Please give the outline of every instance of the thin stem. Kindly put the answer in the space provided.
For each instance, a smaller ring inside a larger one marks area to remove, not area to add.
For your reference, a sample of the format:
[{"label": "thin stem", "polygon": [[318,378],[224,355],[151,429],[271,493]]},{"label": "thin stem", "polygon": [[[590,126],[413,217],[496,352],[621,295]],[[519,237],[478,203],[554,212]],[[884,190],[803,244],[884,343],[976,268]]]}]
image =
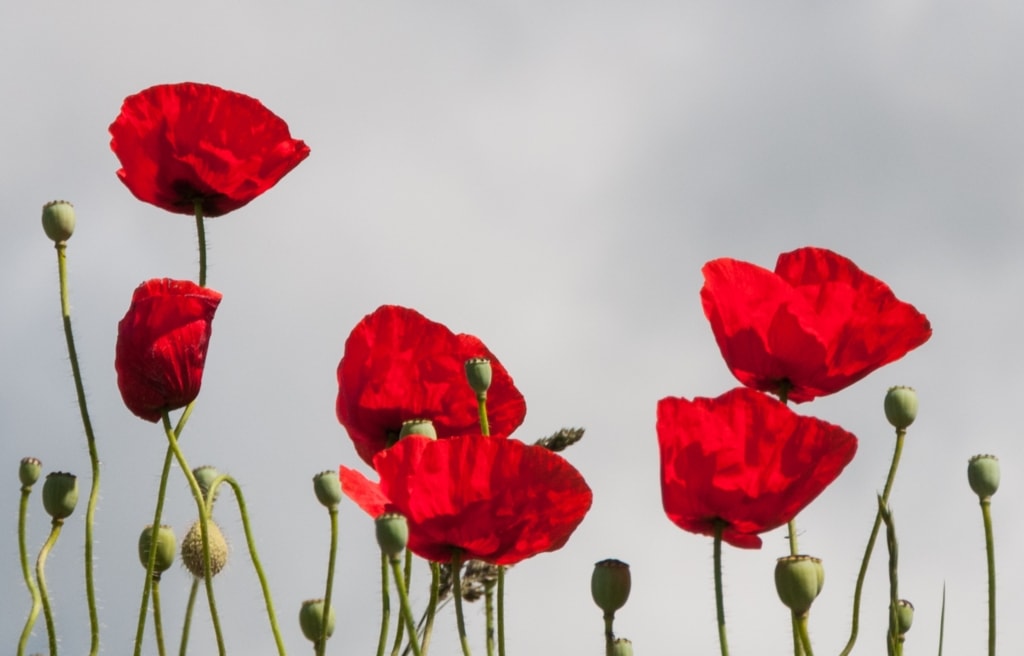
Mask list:
[{"label": "thin stem", "polygon": [[494,604],[494,590],[492,585],[488,584],[485,588],[485,640],[487,656],[494,656],[495,646],[495,628],[494,615],[495,611]]},{"label": "thin stem", "polygon": [[99,653],[99,622],[96,602],[93,565],[94,517],[99,494],[100,472],[100,465],[95,437],[88,410],[83,381],[73,335],[70,308],[66,259],[66,242],[61,241],[55,244],[57,254],[62,318],[68,353],[72,371],[81,418],[87,442],[91,466],[92,480],[85,521],[85,572],[86,592],[90,626],[90,655],[95,656]]},{"label": "thin stem", "polygon": [[[154,626],[159,656],[166,656],[164,640],[159,591],[159,578],[153,581],[152,592],[152,598],[154,621]],[[156,534],[154,530],[153,537],[154,543],[152,548],[156,549]]]},{"label": "thin stem", "polygon": [[796,614],[791,612],[791,628],[792,632],[794,656],[807,656],[804,652],[802,641],[800,634],[799,619]]},{"label": "thin stem", "polygon": [[982,511],[986,544],[988,579],[988,656],[994,656],[996,652],[996,581],[993,527],[990,509],[990,497],[981,498],[980,504]]},{"label": "thin stem", "polygon": [[891,655],[896,655],[902,652],[899,641],[899,633],[896,615],[899,596],[898,591],[898,542],[896,538],[895,526],[891,511],[879,495],[878,499],[879,513],[886,526],[886,539],[889,556],[889,563],[888,567],[890,584],[889,625],[887,636],[887,644]]},{"label": "thin stem", "polygon": [[481,429],[481,434],[484,436],[490,436],[489,422],[486,404],[486,392],[477,393],[477,397],[479,422]]},{"label": "thin stem", "polygon": [[390,561],[401,604],[400,614],[406,626],[409,636],[410,645],[415,656],[422,656],[407,591],[405,582],[405,578],[402,574],[400,561],[398,557],[393,557]]},{"label": "thin stem", "polygon": [[45,579],[45,563],[61,532],[63,524],[63,519],[54,519],[49,537],[44,544],[37,558],[36,573],[48,636],[50,656],[57,656],[57,636]]},{"label": "thin stem", "polygon": [[464,620],[461,578],[460,572],[462,564],[461,551],[457,549],[453,549],[451,562],[453,591],[452,592],[455,606],[457,625],[462,651],[464,656],[471,656]]},{"label": "thin stem", "polygon": [[200,287],[206,287],[207,269],[207,247],[206,242],[204,220],[202,208],[202,200],[198,199],[194,203],[194,210],[196,221],[197,236],[199,253],[199,270],[198,283]]},{"label": "thin stem", "polygon": [[28,557],[26,537],[26,522],[28,502],[31,491],[31,486],[22,486],[21,491],[21,498],[19,508],[18,537],[20,561],[24,580],[32,598],[31,609],[19,641],[17,655],[23,656],[31,632],[42,606],[41,597],[30,568]]},{"label": "thin stem", "polygon": [[[335,570],[338,541],[338,510],[336,506],[328,507],[331,535],[327,578],[324,599],[324,618],[328,618],[330,614],[330,608]],[[324,621],[320,638],[316,641],[315,650],[316,656],[323,656],[326,650],[328,621]]]},{"label": "thin stem", "polygon": [[504,610],[505,588],[505,576],[506,566],[498,566],[497,598],[498,644],[499,656],[506,656],[505,645],[505,631]]},{"label": "thin stem", "polygon": [[382,550],[381,555],[381,586],[382,602],[381,623],[378,644],[377,656],[384,656],[385,647],[387,640],[389,626],[390,612],[390,601],[388,559]]},{"label": "thin stem", "polygon": [[[857,638],[859,627],[859,617],[863,586],[870,560],[882,520],[880,511],[876,510],[876,515],[859,571],[855,588],[850,635],[847,644],[839,656],[848,656],[852,650]],[[896,433],[896,440],[892,459],[883,492],[881,496],[882,504],[887,504],[891,493],[904,444],[906,434],[906,430],[898,429]]]},{"label": "thin stem", "polygon": [[[404,637],[405,626],[404,617],[404,606],[399,595],[399,614],[396,629],[396,635],[392,647],[391,656],[398,656],[400,652]],[[403,574],[401,568],[391,567],[395,578],[396,589],[405,584],[409,580],[411,561]],[[410,635],[410,643],[415,642],[416,638],[415,632]],[[407,557],[410,553],[406,549]]]},{"label": "thin stem", "polygon": [[607,612],[603,614],[604,629],[604,633],[606,640],[606,648],[605,650],[606,656],[612,656],[612,651],[615,637],[613,628],[614,618],[614,612]]},{"label": "thin stem", "polygon": [[803,617],[795,617],[797,624],[802,648],[806,656],[813,656],[812,648],[808,630],[808,615],[805,614]]},{"label": "thin stem", "polygon": [[940,617],[940,631],[938,649],[938,656],[942,656],[943,648],[946,604],[946,587],[944,582],[943,588],[942,603]]},{"label": "thin stem", "polygon": [[426,614],[425,626],[422,639],[422,652],[425,656],[428,651],[438,602],[440,578],[440,565],[435,562],[430,562],[431,576],[431,582],[430,597]]},{"label": "thin stem", "polygon": [[186,656],[192,616],[198,591],[199,583],[199,579],[193,577],[189,595],[182,629],[182,633],[179,652],[179,656]]},{"label": "thin stem", "polygon": [[721,551],[723,524],[721,521],[716,521],[714,532],[714,576],[715,588],[717,621],[718,625],[721,656],[728,656],[728,650],[725,620],[722,581]]}]

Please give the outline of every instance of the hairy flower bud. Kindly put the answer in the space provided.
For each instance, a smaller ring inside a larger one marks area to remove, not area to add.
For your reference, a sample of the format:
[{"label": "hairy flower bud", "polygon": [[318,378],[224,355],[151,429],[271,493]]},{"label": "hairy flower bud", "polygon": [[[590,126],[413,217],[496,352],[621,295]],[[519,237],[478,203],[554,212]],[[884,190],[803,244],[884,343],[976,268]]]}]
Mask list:
[{"label": "hairy flower bud", "polygon": [[629,565],[616,559],[607,559],[596,563],[592,574],[591,585],[592,596],[597,606],[603,610],[605,614],[612,615],[627,602],[631,588],[631,576]]},{"label": "hairy flower bud", "polygon": [[303,601],[299,613],[299,622],[303,635],[312,642],[318,641],[323,634],[329,637],[333,634],[335,627],[335,612],[333,603],[326,619],[326,633],[324,633],[324,599],[319,599]]},{"label": "hairy flower bud", "polygon": [[914,606],[907,600],[902,599],[897,602],[896,611],[896,621],[897,635],[902,637],[908,632],[912,625],[914,614]]},{"label": "hairy flower bud", "polygon": [[221,474],[215,467],[208,465],[203,465],[192,470],[192,472],[203,494],[204,498],[208,498],[214,482]]},{"label": "hairy flower bud", "polygon": [[76,219],[73,205],[65,200],[47,202],[42,208],[42,225],[47,236],[56,243],[64,242],[71,237],[75,229]]},{"label": "hairy flower bud", "polygon": [[[169,569],[173,562],[177,548],[176,537],[172,528],[162,524],[156,532],[156,555],[154,567],[154,573],[161,573]],[[138,542],[138,551],[141,564],[144,568],[148,567],[153,538],[153,530],[152,525],[148,525],[140,534]]]},{"label": "hairy flower bud", "polygon": [[44,482],[42,494],[42,501],[47,513],[55,520],[63,520],[72,514],[76,506],[79,494],[76,475],[63,472],[54,472],[48,474]]},{"label": "hairy flower bud", "polygon": [[[191,574],[197,578],[204,579],[204,566],[202,537],[200,521],[196,521],[192,525],[181,543],[181,550],[182,562]],[[210,560],[210,576],[216,576],[226,564],[228,556],[228,544],[218,525],[211,519],[207,523]]]},{"label": "hairy flower bud", "polygon": [[971,489],[983,500],[990,498],[998,489],[1000,481],[1000,471],[998,459],[993,455],[976,455],[969,459],[968,468],[968,478]]},{"label": "hairy flower bud", "polygon": [[890,424],[898,430],[904,430],[912,424],[916,418],[918,410],[918,399],[915,391],[912,387],[896,386],[889,389],[884,400],[884,409],[886,417]]}]

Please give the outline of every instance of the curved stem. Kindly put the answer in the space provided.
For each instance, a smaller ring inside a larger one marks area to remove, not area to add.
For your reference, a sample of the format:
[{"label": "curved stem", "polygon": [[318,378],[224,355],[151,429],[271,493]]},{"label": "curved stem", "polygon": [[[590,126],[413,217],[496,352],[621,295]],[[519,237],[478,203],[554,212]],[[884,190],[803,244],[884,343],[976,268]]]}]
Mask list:
[{"label": "curved stem", "polygon": [[428,651],[438,602],[440,579],[440,565],[435,562],[430,562],[431,576],[431,582],[430,597],[426,613],[425,626],[422,639],[422,651],[425,656]]},{"label": "curved stem", "polygon": [[808,631],[808,617],[806,614],[802,617],[793,616],[796,623],[800,639],[803,652],[808,656],[813,656],[813,653]]},{"label": "curved stem", "polygon": [[52,610],[49,599],[45,578],[45,564],[48,556],[60,535],[64,520],[54,519],[49,537],[44,544],[37,558],[36,573],[48,636],[50,656],[57,656],[57,638]]},{"label": "curved stem", "polygon": [[401,566],[399,558],[395,557],[390,560],[391,565],[395,580],[401,604],[400,613],[401,617],[404,621],[409,637],[410,645],[415,656],[422,656],[414,621],[408,597],[405,579],[400,569]]},{"label": "curved stem", "polygon": [[[329,618],[330,612],[338,542],[338,510],[336,506],[328,507],[331,535],[327,579],[324,600],[324,617]],[[328,621],[324,621],[320,637],[315,646],[316,656],[323,656],[326,650]]]},{"label": "curved stem", "polygon": [[726,631],[722,582],[721,551],[723,525],[720,520],[715,523],[714,542],[714,574],[716,605],[716,611],[719,634],[720,650],[722,656],[728,656],[728,649]]},{"label": "curved stem", "polygon": [[193,577],[189,595],[182,629],[182,633],[179,652],[179,656],[186,656],[187,652],[187,646],[190,632],[191,622],[199,585],[199,580]]},{"label": "curved stem", "polygon": [[198,199],[194,203],[194,210],[196,222],[197,235],[199,254],[199,266],[198,285],[201,287],[206,287],[207,269],[207,249],[205,233],[204,219],[202,209],[202,201]]},{"label": "curved stem", "polygon": [[21,489],[21,499],[19,507],[18,534],[19,554],[23,577],[32,599],[31,609],[19,641],[17,651],[17,656],[23,656],[26,648],[27,642],[42,606],[40,593],[31,572],[29,564],[26,539],[26,522],[28,502],[32,487],[24,486]]},{"label": "curved stem", "polygon": [[985,497],[980,502],[982,511],[985,535],[988,576],[988,652],[989,656],[994,656],[996,652],[996,582],[993,527],[990,509],[990,497]]},{"label": "curved stem", "polygon": [[498,566],[497,597],[498,644],[499,656],[506,656],[505,645],[505,632],[504,609],[505,587],[505,566]]},{"label": "curved stem", "polygon": [[[882,520],[881,511],[876,509],[876,515],[858,574],[854,595],[850,637],[840,656],[848,656],[852,650],[857,638],[859,627],[859,617],[863,586],[872,553],[878,534]],[[897,430],[895,446],[891,463],[881,498],[883,505],[887,504],[891,493],[902,452],[906,434],[906,430]]]},{"label": "curved stem", "polygon": [[100,465],[95,437],[88,410],[83,381],[73,335],[67,278],[66,251],[66,242],[57,242],[55,246],[57,253],[62,320],[81,418],[86,437],[91,466],[92,480],[85,521],[85,576],[87,603],[90,623],[90,655],[95,656],[99,653],[99,624],[95,593],[93,562],[94,528],[94,517],[99,494],[100,472]]},{"label": "curved stem", "polygon": [[471,656],[464,620],[461,578],[460,570],[462,565],[461,552],[457,549],[453,549],[451,562],[452,578],[453,587],[452,592],[455,606],[457,625],[462,651],[464,656]]},{"label": "curved stem", "polygon": [[[156,578],[153,583],[152,590],[152,597],[154,621],[154,626],[159,656],[165,656],[166,653],[165,648],[162,621],[159,591],[159,578]],[[154,532],[153,537],[155,550],[156,536]]]},{"label": "curved stem", "polygon": [[377,656],[384,656],[385,647],[387,640],[389,626],[390,612],[390,599],[388,565],[388,557],[381,551],[381,580],[382,586],[381,590],[382,600],[381,624],[380,628],[378,644]]}]

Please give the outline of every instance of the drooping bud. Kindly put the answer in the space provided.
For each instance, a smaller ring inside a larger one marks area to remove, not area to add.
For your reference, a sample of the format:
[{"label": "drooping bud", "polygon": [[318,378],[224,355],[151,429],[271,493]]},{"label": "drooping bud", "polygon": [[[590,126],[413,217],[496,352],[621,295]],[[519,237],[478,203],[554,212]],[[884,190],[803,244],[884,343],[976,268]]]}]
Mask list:
[{"label": "drooping bud", "polygon": [[623,638],[616,638],[611,644],[608,650],[608,656],[633,656],[633,650],[631,642],[627,639]]},{"label": "drooping bud", "polygon": [[884,401],[884,409],[886,417],[890,424],[898,430],[904,430],[912,424],[916,418],[918,410],[918,400],[916,392],[913,388],[904,386],[897,386],[889,388]]},{"label": "drooping bud", "polygon": [[607,615],[612,615],[627,602],[631,588],[631,575],[629,565],[616,559],[607,559],[595,563],[591,581],[591,589],[594,602]]},{"label": "drooping bud", "polygon": [[[201,524],[198,520],[192,524],[181,544],[181,552],[182,562],[191,574],[197,578],[204,579],[204,566]],[[226,564],[228,557],[228,544],[218,525],[212,519],[207,522],[210,560],[210,570],[211,576],[216,576]]]},{"label": "drooping bud", "polygon": [[71,237],[75,229],[76,219],[74,209],[71,203],[60,200],[46,203],[42,210],[42,225],[47,236],[56,243],[64,242]]},{"label": "drooping bud", "polygon": [[208,499],[213,482],[222,474],[214,467],[209,465],[204,465],[193,469],[193,474],[203,494],[204,499]]},{"label": "drooping bud", "polygon": [[799,617],[805,615],[820,592],[824,583],[824,570],[820,559],[805,555],[793,555],[782,558],[778,558],[775,570],[775,580],[777,592],[781,601]]},{"label": "drooping bud", "polygon": [[486,358],[473,358],[465,361],[465,370],[468,382],[471,387],[477,395],[482,395],[486,393],[490,386],[492,381],[492,368],[490,360]]},{"label": "drooping bud", "polygon": [[437,433],[432,421],[428,419],[411,419],[403,422],[398,439],[402,439],[410,435],[417,435],[427,437],[433,439],[437,439]]},{"label": "drooping bud", "polygon": [[[169,569],[173,563],[177,548],[176,537],[172,528],[162,524],[156,532],[156,554],[154,568],[154,573],[161,573]],[[151,546],[153,541],[153,532],[152,525],[148,525],[140,534],[138,542],[138,551],[141,564],[144,568],[148,567]]]},{"label": "drooping bud", "polygon": [[375,522],[377,542],[382,552],[391,558],[399,556],[405,548],[408,541],[408,526],[406,518],[402,515],[397,513],[384,513],[376,518]]},{"label": "drooping bud", "polygon": [[336,470],[327,470],[316,475],[313,479],[313,485],[315,494],[319,502],[328,509],[335,508],[341,503],[342,495],[339,475]]},{"label": "drooping bud", "polygon": [[304,636],[313,643],[317,642],[323,634],[329,637],[333,634],[335,627],[335,612],[333,603],[326,619],[326,635],[324,631],[324,599],[319,599],[303,601],[299,613],[299,623]]},{"label": "drooping bud", "polygon": [[19,468],[19,479],[23,487],[30,488],[38,479],[41,474],[42,468],[42,464],[39,459],[32,457],[26,457],[21,460]]},{"label": "drooping bud", "polygon": [[998,489],[1000,481],[1000,471],[998,459],[993,455],[982,454],[984,455],[976,455],[969,459],[968,468],[968,478],[971,489],[983,500],[990,498]]},{"label": "drooping bud", "polygon": [[73,474],[62,472],[52,472],[45,478],[42,494],[43,505],[49,515],[55,520],[63,520],[72,514],[76,506],[79,494],[78,490],[77,477]]},{"label": "drooping bud", "polygon": [[907,600],[902,599],[897,601],[896,612],[896,623],[897,635],[901,637],[905,635],[912,626],[914,615],[914,606]]}]

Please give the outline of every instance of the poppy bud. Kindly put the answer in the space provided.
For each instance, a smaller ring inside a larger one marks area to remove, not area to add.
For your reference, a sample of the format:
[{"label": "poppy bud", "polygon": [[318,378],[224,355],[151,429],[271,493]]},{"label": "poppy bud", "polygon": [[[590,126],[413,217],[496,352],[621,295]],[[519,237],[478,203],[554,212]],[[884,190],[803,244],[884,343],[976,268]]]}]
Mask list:
[{"label": "poppy bud", "polygon": [[79,496],[78,490],[77,477],[73,474],[61,472],[54,472],[47,475],[43,485],[42,498],[45,511],[56,521],[65,519],[73,513]]},{"label": "poppy bud", "polygon": [[813,602],[821,591],[824,581],[824,570],[820,559],[805,555],[794,555],[778,559],[775,571],[776,588],[781,601],[798,616],[804,616],[809,610]]},{"label": "poppy bud", "polygon": [[399,436],[399,440],[410,435],[419,435],[433,439],[437,439],[437,433],[432,421],[428,419],[411,419],[403,422]]},{"label": "poppy bud", "polygon": [[918,399],[915,391],[912,387],[898,386],[889,388],[884,400],[884,409],[887,420],[898,430],[904,430],[912,424],[916,418],[918,410]]},{"label": "poppy bud", "polygon": [[405,548],[408,541],[408,526],[406,518],[402,515],[397,513],[384,513],[376,518],[375,522],[377,542],[382,552],[392,558],[399,556]]},{"label": "poppy bud", "polygon": [[333,634],[335,626],[335,618],[334,605],[331,606],[327,619],[326,633],[324,633],[324,600],[320,599],[303,601],[299,614],[299,623],[304,636],[309,640],[314,643],[320,639],[323,634],[329,637]]},{"label": "poppy bud", "polygon": [[[156,555],[154,567],[154,573],[161,573],[169,569],[175,557],[177,546],[176,538],[172,528],[162,524],[156,532]],[[138,550],[140,561],[143,567],[148,567],[151,546],[153,541],[153,530],[152,525],[148,525],[140,534],[138,542]]]},{"label": "poppy bud", "polygon": [[609,656],[633,656],[632,642],[624,638],[616,638],[611,644],[607,652]]},{"label": "poppy bud", "polygon": [[[193,576],[200,579],[204,577],[204,566],[201,522],[195,521],[186,534],[181,544],[181,555],[183,564]],[[210,560],[210,570],[211,576],[216,576],[225,566],[228,556],[228,547],[227,542],[219,527],[212,519],[207,522]]]},{"label": "poppy bud", "polygon": [[1000,470],[998,460],[995,455],[976,455],[969,459],[968,470],[968,478],[971,489],[983,500],[990,498],[997,490],[1000,482]]},{"label": "poppy bud", "polygon": [[72,204],[66,201],[52,201],[43,205],[42,214],[42,225],[47,236],[56,243],[64,242],[72,236],[76,221],[75,213]]},{"label": "poppy bud", "polygon": [[631,586],[631,577],[629,565],[616,559],[607,559],[596,563],[592,575],[591,586],[592,596],[597,606],[603,610],[605,614],[612,615],[619,609],[624,606],[629,597]]},{"label": "poppy bud", "polygon": [[485,358],[471,358],[465,362],[465,372],[470,386],[477,395],[485,395],[491,384],[492,378],[492,369],[490,360]]},{"label": "poppy bud", "polygon": [[896,612],[896,623],[897,635],[901,637],[905,635],[911,628],[914,616],[914,606],[907,600],[902,599],[897,601]]},{"label": "poppy bud", "polygon": [[314,492],[319,502],[325,507],[329,509],[336,508],[340,503],[342,496],[339,474],[333,470],[327,470],[316,475],[313,479]]},{"label": "poppy bud", "polygon": [[193,469],[192,472],[203,494],[204,498],[208,498],[212,486],[215,480],[220,476],[220,472],[214,466],[204,465]]},{"label": "poppy bud", "polygon": [[19,468],[19,478],[21,483],[24,488],[30,488],[38,479],[41,474],[42,463],[39,459],[31,457],[26,457],[21,460]]}]

